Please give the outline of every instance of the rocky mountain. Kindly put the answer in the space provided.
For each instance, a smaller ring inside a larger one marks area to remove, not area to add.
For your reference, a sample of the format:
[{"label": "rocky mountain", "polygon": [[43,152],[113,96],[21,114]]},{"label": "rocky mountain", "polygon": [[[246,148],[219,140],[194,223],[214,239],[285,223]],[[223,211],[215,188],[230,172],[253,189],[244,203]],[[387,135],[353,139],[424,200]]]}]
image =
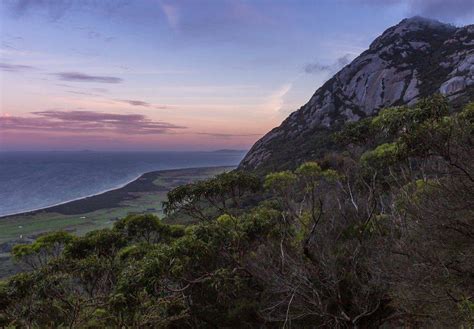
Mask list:
[{"label": "rocky mountain", "polygon": [[333,146],[329,133],[340,128],[344,123],[375,115],[383,107],[412,104],[418,99],[437,93],[443,93],[455,104],[472,100],[474,95],[474,25],[457,27],[421,17],[413,17],[402,21],[389,29],[373,41],[369,48],[336,74],[317,90],[308,102],[298,110],[294,112],[278,127],[270,131],[253,146],[241,163],[239,168],[249,170],[273,170],[293,167],[304,160],[317,158]]}]

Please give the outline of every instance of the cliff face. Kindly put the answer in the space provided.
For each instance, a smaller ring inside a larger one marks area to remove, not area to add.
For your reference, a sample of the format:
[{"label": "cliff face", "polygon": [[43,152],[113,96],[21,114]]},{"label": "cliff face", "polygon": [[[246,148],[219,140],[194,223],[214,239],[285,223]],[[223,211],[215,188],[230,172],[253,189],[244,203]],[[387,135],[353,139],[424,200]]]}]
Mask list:
[{"label": "cliff face", "polygon": [[342,69],[316,91],[309,101],[298,110],[294,112],[278,127],[269,132],[255,144],[242,161],[239,168],[248,170],[263,169],[281,169],[321,155],[322,148],[331,147],[328,132],[336,130],[345,122],[354,121],[376,114],[381,108],[414,103],[418,99],[439,92],[445,95],[453,102],[462,102],[472,99],[474,94],[474,24],[460,28],[419,17],[402,20],[398,25],[390,28],[372,42],[369,48],[348,65]]}]

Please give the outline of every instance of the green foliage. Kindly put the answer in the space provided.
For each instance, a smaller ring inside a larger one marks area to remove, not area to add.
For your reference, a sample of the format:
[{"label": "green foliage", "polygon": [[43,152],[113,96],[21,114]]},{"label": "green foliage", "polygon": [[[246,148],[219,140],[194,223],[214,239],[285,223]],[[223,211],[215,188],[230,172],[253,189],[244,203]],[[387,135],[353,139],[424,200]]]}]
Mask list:
[{"label": "green foliage", "polygon": [[12,254],[15,260],[21,264],[23,264],[33,269],[45,265],[50,261],[58,258],[63,248],[73,242],[74,238],[71,234],[61,231],[57,232],[54,232],[41,236],[32,244],[23,244],[15,245],[12,250]]},{"label": "green foliage", "polygon": [[322,174],[322,170],[320,166],[317,162],[306,162],[299,166],[294,172],[298,175],[309,177],[318,177]]},{"label": "green foliage", "polygon": [[370,146],[398,141],[400,136],[404,138],[415,135],[422,125],[428,122],[432,124],[444,120],[449,113],[447,100],[442,95],[435,95],[432,97],[420,100],[414,107],[401,106],[388,108],[381,110],[379,114],[372,118],[366,118],[357,122],[346,125],[342,131],[335,134],[334,137],[337,142],[342,145],[356,144]]},{"label": "green foliage", "polygon": [[69,257],[75,259],[83,259],[91,255],[96,255],[100,257],[109,258],[114,257],[118,250],[126,245],[126,238],[119,232],[108,229],[104,229],[90,232],[83,237],[77,238],[65,248],[65,254]]},{"label": "green foliage", "polygon": [[336,132],[333,136],[335,142],[341,145],[358,144],[366,144],[373,135],[375,131],[372,124],[372,118],[365,118],[355,122],[351,122],[346,125],[342,131]]},{"label": "green foliage", "polygon": [[466,325],[466,328],[472,327],[474,324],[474,302],[466,298],[464,298],[459,304],[459,308],[463,317],[464,317]]},{"label": "green foliage", "polygon": [[279,172],[271,173],[266,176],[264,184],[264,188],[268,190],[273,190],[274,192],[278,192],[282,194],[286,193],[294,184],[296,180],[296,175],[290,171],[283,171]]},{"label": "green foliage", "polygon": [[368,151],[362,155],[361,160],[362,164],[373,167],[378,169],[382,169],[397,163],[401,160],[405,158],[405,149],[403,144],[398,143],[387,143],[377,146],[374,150]]},{"label": "green foliage", "polygon": [[12,253],[16,259],[20,259],[23,257],[34,254],[37,254],[41,252],[51,252],[57,247],[66,245],[71,242],[74,238],[72,235],[66,232],[54,232],[46,235],[41,236],[32,244],[27,245],[23,244],[17,245],[13,248]]},{"label": "green foliage", "polygon": [[406,107],[387,108],[381,111],[379,115],[373,118],[371,124],[373,126],[374,130],[387,136],[391,136],[399,134],[408,133],[419,125],[428,120],[438,120],[448,114],[448,105],[447,100],[440,95],[436,95],[430,98],[420,100],[414,108]]},{"label": "green foliage", "polygon": [[295,171],[295,174],[301,179],[312,184],[318,183],[316,181],[323,179],[327,181],[335,181],[341,177],[336,171],[332,169],[328,169],[322,170],[321,166],[316,162],[306,162],[299,166]]},{"label": "green foliage", "polygon": [[[164,210],[168,215],[176,212],[182,212],[198,220],[209,220],[217,214],[222,214],[227,212],[231,212],[241,207],[246,195],[250,193],[254,193],[260,189],[260,180],[255,176],[245,172],[233,171],[217,175],[215,178],[191,184],[184,185],[172,190],[168,194],[168,201],[163,203]],[[212,208],[212,212],[205,208]]]},{"label": "green foliage", "polygon": [[130,215],[123,219],[115,223],[114,228],[115,230],[119,231],[130,240],[138,242],[143,241],[147,243],[155,243],[168,241],[172,238],[177,238],[184,235],[184,227],[179,225],[174,225],[172,226],[164,224],[157,216],[149,214],[144,215]]}]

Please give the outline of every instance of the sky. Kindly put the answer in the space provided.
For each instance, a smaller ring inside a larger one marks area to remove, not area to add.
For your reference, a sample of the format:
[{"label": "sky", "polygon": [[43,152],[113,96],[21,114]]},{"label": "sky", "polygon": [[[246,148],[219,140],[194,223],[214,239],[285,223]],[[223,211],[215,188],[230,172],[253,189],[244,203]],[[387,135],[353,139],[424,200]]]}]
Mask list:
[{"label": "sky", "polygon": [[460,26],[474,23],[474,0],[253,0],[1,0],[0,5],[0,150],[180,150],[249,149],[253,143],[308,101],[314,91],[341,68],[366,49],[374,38],[404,18],[419,15]]}]

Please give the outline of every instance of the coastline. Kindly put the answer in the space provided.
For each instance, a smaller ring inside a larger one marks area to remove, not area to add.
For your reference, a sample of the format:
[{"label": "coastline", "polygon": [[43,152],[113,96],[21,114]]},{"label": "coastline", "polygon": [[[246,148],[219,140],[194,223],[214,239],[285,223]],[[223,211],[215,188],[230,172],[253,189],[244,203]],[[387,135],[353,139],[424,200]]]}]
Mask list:
[{"label": "coastline", "polygon": [[224,166],[204,167],[169,169],[145,172],[132,181],[120,187],[100,193],[57,205],[36,210],[3,217],[0,220],[0,279],[16,273],[19,269],[11,260],[10,253],[14,245],[30,243],[43,234],[54,231],[66,231],[79,236],[86,234],[91,231],[109,228],[113,226],[116,221],[130,214],[152,214],[162,218],[162,202],[166,200],[168,191],[180,185],[185,184],[212,177],[223,172],[233,170],[237,166]]},{"label": "coastline", "polygon": [[47,210],[54,207],[66,204],[71,202],[78,201],[85,199],[103,194],[109,192],[120,189],[133,182],[137,180],[144,175],[148,173],[159,172],[157,171],[152,171],[150,172],[146,172],[139,174],[139,175],[123,184],[112,188],[103,190],[92,194],[76,198],[61,202],[53,204],[39,208],[31,210],[22,211],[14,213],[3,215],[0,216],[0,220],[3,218],[8,217],[21,216],[30,214]]},{"label": "coastline", "polygon": [[4,215],[0,215],[0,220],[5,217],[23,216],[34,213],[49,209],[54,207],[63,205],[70,202],[78,201],[97,196],[102,194],[120,189],[135,181],[144,175],[150,173],[159,171],[158,169],[153,171],[145,172],[128,181],[125,183],[112,188],[103,190],[96,193],[91,194],[84,196],[65,201],[60,202],[39,208],[35,209],[22,211]]},{"label": "coastline", "polygon": [[65,201],[43,207],[37,209],[18,212],[10,214],[2,215],[0,216],[0,220],[7,218],[19,217],[33,215],[44,212],[47,212],[55,208],[60,206],[64,206],[74,202],[83,201],[109,193],[118,191],[138,181],[147,175],[159,174],[164,173],[178,171],[199,170],[212,169],[227,168],[231,170],[236,168],[236,166],[207,166],[203,167],[192,167],[188,168],[186,167],[169,169],[157,170],[142,173],[138,175],[134,178],[124,183],[112,188],[100,191],[99,192]]}]

